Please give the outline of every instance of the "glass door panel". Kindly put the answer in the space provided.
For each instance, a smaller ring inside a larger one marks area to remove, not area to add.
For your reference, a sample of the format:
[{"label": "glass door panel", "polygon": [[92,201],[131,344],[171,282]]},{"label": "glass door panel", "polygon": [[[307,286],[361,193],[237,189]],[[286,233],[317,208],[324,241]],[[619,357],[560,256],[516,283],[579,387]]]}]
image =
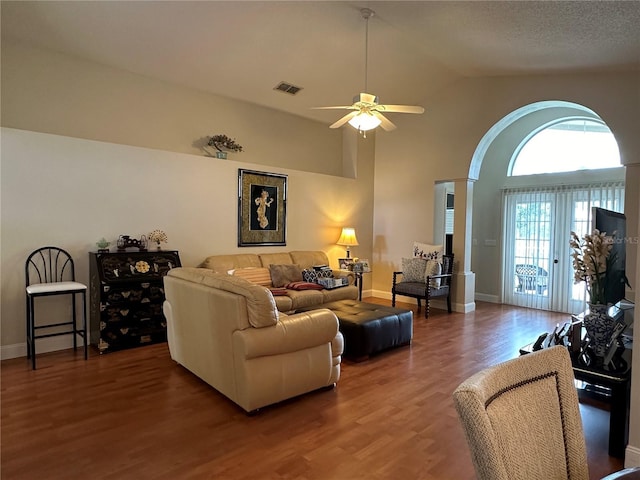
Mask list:
[{"label": "glass door panel", "polygon": [[551,281],[550,272],[552,245],[554,199],[549,195],[534,195],[525,194],[507,197],[506,207],[509,227],[505,245],[510,253],[506,259],[504,280],[505,286],[504,293],[505,303],[542,309],[548,309],[551,291],[550,286]]}]

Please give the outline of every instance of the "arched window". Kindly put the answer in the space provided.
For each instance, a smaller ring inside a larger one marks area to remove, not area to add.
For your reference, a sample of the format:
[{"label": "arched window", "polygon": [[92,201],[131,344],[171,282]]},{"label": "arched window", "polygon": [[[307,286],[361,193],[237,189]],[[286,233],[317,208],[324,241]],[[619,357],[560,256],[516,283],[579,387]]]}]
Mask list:
[{"label": "arched window", "polygon": [[620,166],[620,156],[616,140],[610,130],[603,122],[590,118],[565,118],[545,125],[534,131],[526,138],[515,151],[509,167],[508,175],[513,176],[565,172],[592,169],[612,168]]},{"label": "arched window", "polygon": [[[534,129],[522,139],[511,158],[507,172],[512,178],[503,190],[504,221],[503,276],[503,299],[505,303],[570,313],[576,313],[585,309],[585,290],[583,284],[574,284],[568,239],[572,230],[582,236],[591,229],[591,211],[594,206],[624,212],[624,180],[621,176],[620,156],[616,140],[607,125],[600,118],[563,115]],[[589,174],[588,170],[610,169],[605,173]]]}]

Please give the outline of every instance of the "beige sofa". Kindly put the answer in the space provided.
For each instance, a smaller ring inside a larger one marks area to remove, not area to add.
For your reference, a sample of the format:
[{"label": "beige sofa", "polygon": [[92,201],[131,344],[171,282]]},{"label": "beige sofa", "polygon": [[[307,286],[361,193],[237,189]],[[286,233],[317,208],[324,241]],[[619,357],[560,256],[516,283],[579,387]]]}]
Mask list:
[{"label": "beige sofa", "polygon": [[326,308],[290,315],[279,312],[269,290],[244,279],[200,268],[185,267],[172,269],[164,279],[166,300],[164,304],[164,312],[167,319],[168,343],[172,358],[248,412],[308,392],[335,384],[339,379],[343,341],[335,314]]},{"label": "beige sofa", "polygon": [[[248,277],[264,286],[271,287],[269,270],[271,266],[286,265],[297,265],[302,269],[310,269],[318,265],[329,265],[329,259],[323,251],[292,251],[276,253],[218,255],[207,257],[199,266],[220,273],[227,273],[232,272],[236,274],[251,272],[252,276]],[[332,270],[336,278],[347,277],[350,285],[333,289],[296,291],[288,289],[284,295],[274,295],[277,309],[282,312],[293,312],[301,308],[307,308],[316,306],[320,308],[322,304],[336,301],[349,299],[354,300],[358,299],[358,288],[354,286],[355,278],[353,273],[340,270]],[[259,281],[260,277],[265,281]]]}]

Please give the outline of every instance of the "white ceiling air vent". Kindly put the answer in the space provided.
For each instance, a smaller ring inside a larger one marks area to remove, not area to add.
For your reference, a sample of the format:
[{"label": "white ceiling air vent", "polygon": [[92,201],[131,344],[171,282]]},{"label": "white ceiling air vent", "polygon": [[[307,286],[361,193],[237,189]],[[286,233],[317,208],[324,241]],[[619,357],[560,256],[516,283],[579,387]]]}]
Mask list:
[{"label": "white ceiling air vent", "polygon": [[302,88],[302,87],[295,86],[286,82],[281,82],[273,89],[287,93],[293,95],[297,94]]}]

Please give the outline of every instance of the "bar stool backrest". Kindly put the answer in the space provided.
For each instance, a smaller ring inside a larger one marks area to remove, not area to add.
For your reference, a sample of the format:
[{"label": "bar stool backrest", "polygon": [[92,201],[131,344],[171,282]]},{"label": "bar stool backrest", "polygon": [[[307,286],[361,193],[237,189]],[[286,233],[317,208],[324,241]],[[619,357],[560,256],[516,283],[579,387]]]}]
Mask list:
[{"label": "bar stool backrest", "polygon": [[26,286],[41,283],[53,283],[65,281],[75,281],[75,269],[73,260],[68,252],[60,248],[51,246],[47,246],[38,249],[32,252],[27,259],[25,266],[25,272]]}]

